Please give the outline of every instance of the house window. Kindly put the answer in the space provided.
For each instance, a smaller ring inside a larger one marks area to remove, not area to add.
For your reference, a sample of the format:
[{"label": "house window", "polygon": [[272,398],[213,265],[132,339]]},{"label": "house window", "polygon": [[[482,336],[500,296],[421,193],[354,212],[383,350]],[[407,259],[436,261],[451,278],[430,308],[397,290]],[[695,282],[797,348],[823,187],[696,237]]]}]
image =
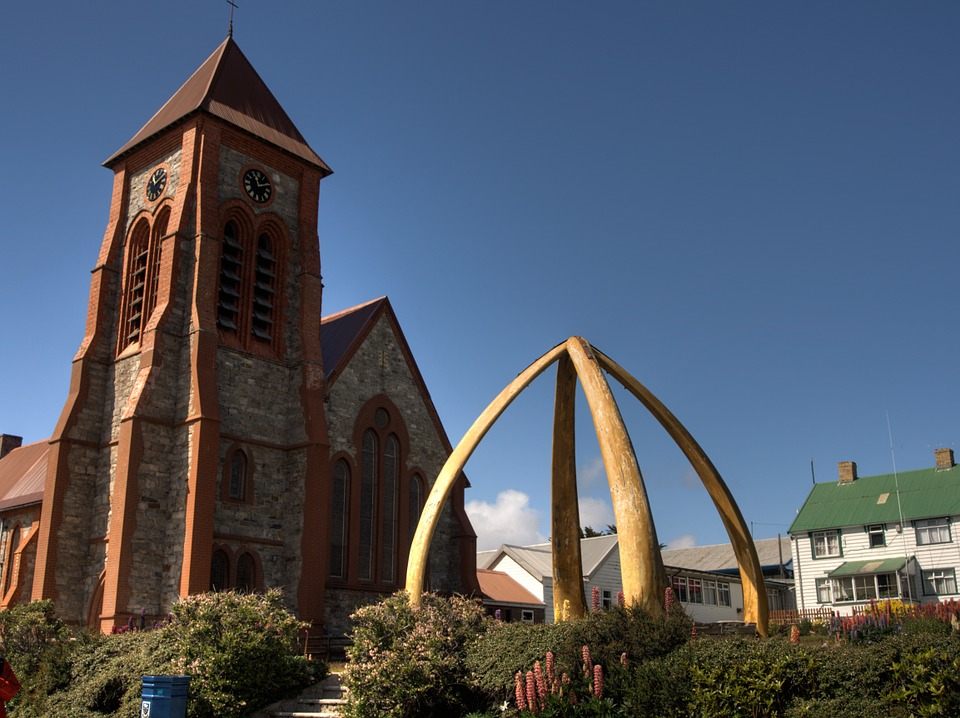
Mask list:
[{"label": "house window", "polygon": [[883,599],[896,598],[899,596],[898,589],[897,575],[893,573],[887,574],[877,574],[877,597]]},{"label": "house window", "polygon": [[346,578],[346,557],[349,499],[349,487],[350,471],[346,460],[340,459],[335,463],[333,473],[333,483],[331,495],[330,554],[330,567],[329,572],[331,577]]},{"label": "house window", "polygon": [[686,577],[680,576],[672,576],[672,587],[676,597],[681,602],[686,603],[688,600],[687,585],[687,581]]},{"label": "house window", "polygon": [[688,578],[688,586],[689,602],[701,604],[703,603],[703,598],[702,583],[700,579]]},{"label": "house window", "polygon": [[229,558],[224,550],[219,549],[213,552],[211,563],[211,591],[221,591],[229,588]]},{"label": "house window", "polygon": [[886,545],[885,540],[884,525],[880,524],[881,525],[871,525],[867,527],[870,548],[884,547]]},{"label": "house window", "polygon": [[916,533],[916,541],[918,545],[927,545],[945,543],[951,542],[949,522],[947,518],[936,518],[934,519],[919,520],[914,522]]},{"label": "house window", "polygon": [[817,598],[817,602],[822,604],[827,603],[832,603],[832,581],[828,578],[819,578],[815,579]]},{"label": "house window", "polygon": [[369,581],[373,579],[374,540],[378,465],[378,436],[370,429],[363,434],[361,457],[360,513],[359,518],[359,568],[358,575],[360,579]]},{"label": "house window", "polygon": [[534,611],[530,609],[521,609],[521,621],[527,623],[534,623]]},{"label": "house window", "polygon": [[730,587],[728,583],[718,582],[718,605],[727,607],[731,606]]},{"label": "house window", "polygon": [[838,603],[845,602],[873,600],[879,598],[890,598],[897,597],[897,579],[895,573],[860,576],[851,576],[834,579],[833,586],[834,602]]},{"label": "house window", "polygon": [[713,580],[703,580],[703,602],[707,605],[718,605],[717,588],[717,582]]},{"label": "house window", "polygon": [[815,558],[838,557],[842,556],[839,531],[835,530],[814,532],[812,535],[813,557]]},{"label": "house window", "polygon": [[956,594],[957,588],[955,574],[955,570],[951,568],[949,569],[935,569],[923,571],[922,576],[923,589],[925,595],[933,595]]},{"label": "house window", "polygon": [[230,459],[229,468],[228,498],[234,501],[243,501],[246,499],[247,485],[247,457],[243,450],[237,449],[232,454]]},{"label": "house window", "polygon": [[612,590],[602,590],[602,598],[601,605],[604,610],[609,610],[613,607]]}]

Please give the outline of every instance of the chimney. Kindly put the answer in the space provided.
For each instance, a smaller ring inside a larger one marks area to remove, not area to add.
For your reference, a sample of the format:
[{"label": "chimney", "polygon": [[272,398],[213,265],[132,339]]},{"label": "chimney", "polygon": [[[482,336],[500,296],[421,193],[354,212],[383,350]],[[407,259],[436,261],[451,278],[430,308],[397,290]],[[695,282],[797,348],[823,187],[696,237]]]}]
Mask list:
[{"label": "chimney", "polygon": [[934,451],[935,457],[936,470],[949,470],[955,466],[954,453],[952,449],[948,448],[939,448]]},{"label": "chimney", "polygon": [[838,463],[839,484],[847,484],[851,483],[857,479],[857,467],[856,462],[850,461],[843,461]]},{"label": "chimney", "polygon": [[0,434],[0,460],[13,450],[21,446],[22,442],[22,437],[14,435]]}]

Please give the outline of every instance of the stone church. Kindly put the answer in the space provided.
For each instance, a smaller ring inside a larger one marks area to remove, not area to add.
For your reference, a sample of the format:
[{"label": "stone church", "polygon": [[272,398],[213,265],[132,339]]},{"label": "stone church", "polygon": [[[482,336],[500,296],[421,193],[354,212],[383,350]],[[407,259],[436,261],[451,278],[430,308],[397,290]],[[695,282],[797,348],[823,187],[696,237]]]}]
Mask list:
[{"label": "stone church", "polygon": [[[451,447],[393,310],[386,297],[321,318],[322,289],[317,219],[320,182],[333,171],[311,148],[231,37],[227,38],[145,125],[103,164],[115,174],[108,223],[93,269],[85,334],[74,360],[66,403],[50,439],[21,447],[17,436],[0,434],[0,608],[35,599],[52,599],[63,618],[107,632],[133,618],[163,616],[179,597],[212,590],[282,588],[292,610],[330,633],[341,633],[353,608],[403,587],[409,543],[429,489]],[[475,535],[463,507],[467,478],[461,476],[443,513],[430,556],[429,581],[433,590],[476,593]]]}]

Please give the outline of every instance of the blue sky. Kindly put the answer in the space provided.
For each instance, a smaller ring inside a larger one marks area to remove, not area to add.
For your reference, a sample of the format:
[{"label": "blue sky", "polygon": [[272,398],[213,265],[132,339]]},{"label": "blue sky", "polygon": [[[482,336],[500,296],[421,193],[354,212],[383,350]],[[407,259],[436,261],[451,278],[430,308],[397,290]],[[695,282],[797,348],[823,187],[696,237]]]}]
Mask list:
[{"label": "blue sky", "polygon": [[[785,530],[810,488],[812,460],[818,481],[835,480],[837,460],[856,459],[862,475],[892,471],[888,416],[899,470],[932,466],[934,448],[960,443],[956,269],[960,260],[960,52],[960,6],[955,3],[825,2],[308,2],[241,2],[234,37],[310,143],[336,172],[322,184],[319,227],[327,313],[385,294],[390,297],[454,443],[491,398],[531,360],[569,335],[582,335],[619,361],[668,405],[710,454],[760,538]],[[112,175],[99,164],[136,132],[225,36],[227,11],[220,1],[112,2],[7,4],[0,27],[0,64],[4,69],[0,187],[3,330],[0,345],[0,431],[38,440],[49,435],[65,399],[71,360],[82,335],[90,275],[107,220]],[[468,494],[482,541],[529,540],[548,533],[552,372],[513,405],[466,467],[474,487]],[[711,543],[725,540],[721,523],[678,450],[635,403],[618,391],[651,497],[661,541]],[[610,504],[588,415],[580,411],[577,459],[590,523],[603,524]]]}]

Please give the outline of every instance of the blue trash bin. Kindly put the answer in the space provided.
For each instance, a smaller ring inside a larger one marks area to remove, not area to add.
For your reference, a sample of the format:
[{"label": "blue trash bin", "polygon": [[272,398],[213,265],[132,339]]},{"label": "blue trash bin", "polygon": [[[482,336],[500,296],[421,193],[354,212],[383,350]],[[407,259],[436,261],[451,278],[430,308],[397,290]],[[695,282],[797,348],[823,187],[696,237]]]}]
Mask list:
[{"label": "blue trash bin", "polygon": [[142,682],[140,718],[185,718],[190,676],[184,676],[143,675]]}]

